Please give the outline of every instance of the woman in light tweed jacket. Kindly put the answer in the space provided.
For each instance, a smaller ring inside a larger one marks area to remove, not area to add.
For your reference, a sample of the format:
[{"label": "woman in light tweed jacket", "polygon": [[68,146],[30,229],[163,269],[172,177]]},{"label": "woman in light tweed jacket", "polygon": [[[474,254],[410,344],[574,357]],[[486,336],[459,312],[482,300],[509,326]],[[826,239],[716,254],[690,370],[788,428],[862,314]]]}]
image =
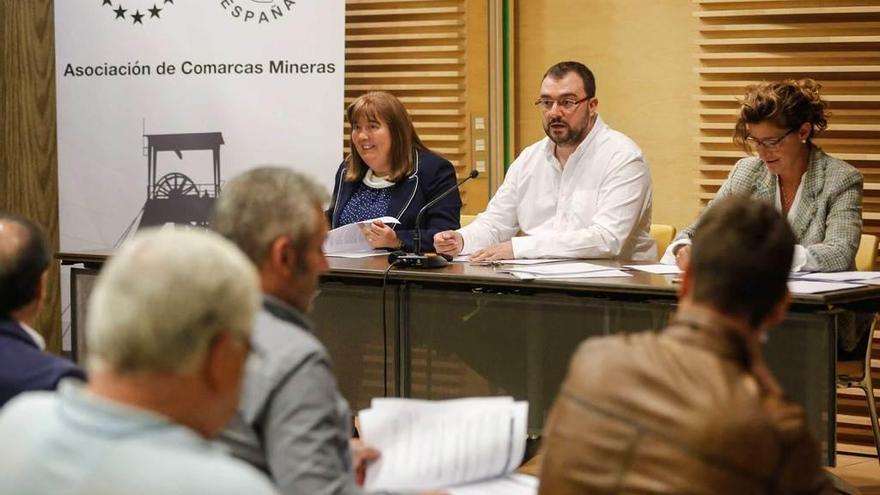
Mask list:
[{"label": "woman in light tweed jacket", "polygon": [[[798,240],[792,270],[831,272],[853,269],[862,229],[861,207],[863,179],[859,171],[845,162],[830,156],[812,142],[813,138],[827,127],[826,104],[819,96],[820,85],[811,79],[757,84],[747,87],[735,129],[734,141],[755,151],[758,155],[738,160],[713,201],[735,194],[749,194],[752,198],[772,202],[788,219]],[[661,261],[682,266],[688,262],[690,240],[697,222],[685,228],[668,248]]]},{"label": "woman in light tweed jacket", "polygon": [[[757,84],[747,87],[735,129],[734,142],[754,151],[758,155],[738,160],[712,202],[734,194],[746,194],[755,199],[772,202],[787,218],[797,238],[791,271],[835,272],[853,269],[862,230],[862,174],[846,162],[830,156],[812,142],[813,138],[827,127],[826,104],[819,96],[820,85],[811,79]],[[852,320],[839,324],[838,345],[842,358],[864,355],[867,331],[874,317],[873,313],[856,313]],[[684,267],[689,261],[691,237],[696,226],[696,222],[682,231],[664,254],[660,262]]]}]

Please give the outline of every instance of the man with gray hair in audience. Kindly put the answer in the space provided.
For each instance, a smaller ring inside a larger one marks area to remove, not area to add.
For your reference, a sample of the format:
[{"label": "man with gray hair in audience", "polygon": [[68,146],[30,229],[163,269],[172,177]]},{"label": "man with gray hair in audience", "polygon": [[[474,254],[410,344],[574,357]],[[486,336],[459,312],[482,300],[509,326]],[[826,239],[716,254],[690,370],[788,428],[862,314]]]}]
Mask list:
[{"label": "man with gray hair in audience", "polygon": [[256,351],[248,361],[244,387],[238,413],[220,439],[231,447],[233,454],[269,474],[284,494],[359,494],[366,462],[377,457],[377,452],[351,440],[351,418],[348,405],[338,391],[329,356],[323,345],[313,335],[306,315],[321,277],[328,267],[322,248],[327,231],[323,208],[328,194],[315,182],[288,168],[262,166],[236,177],[226,185],[217,202],[212,228],[238,245],[257,267],[263,291],[263,306],[256,320],[253,343]]},{"label": "man with gray hair in audience", "polygon": [[259,303],[258,280],[250,263],[231,243],[210,232],[169,230],[142,233],[124,245],[102,270],[91,296],[87,318],[89,384],[85,387],[69,381],[62,383],[58,393],[38,392],[23,394],[9,403],[0,414],[0,493],[109,495],[154,493],[171,494],[276,494],[272,483],[251,467],[226,455],[207,441],[218,434],[228,422],[237,404],[254,316]]}]

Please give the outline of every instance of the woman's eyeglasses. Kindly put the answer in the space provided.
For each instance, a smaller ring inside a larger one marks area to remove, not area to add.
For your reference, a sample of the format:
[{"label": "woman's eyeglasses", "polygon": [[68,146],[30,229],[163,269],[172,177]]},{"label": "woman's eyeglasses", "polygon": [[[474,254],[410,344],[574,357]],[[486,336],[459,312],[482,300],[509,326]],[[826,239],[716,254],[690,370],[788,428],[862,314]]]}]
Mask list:
[{"label": "woman's eyeglasses", "polygon": [[534,103],[537,108],[544,112],[550,111],[556,105],[565,112],[573,111],[578,105],[591,98],[587,97],[579,99],[572,97],[567,97],[560,100],[556,100],[549,98],[540,98]]},{"label": "woman's eyeglasses", "polygon": [[746,141],[755,149],[762,148],[770,150],[774,150],[779,148],[783,140],[789,135],[798,129],[793,127],[780,137],[774,138],[769,138],[761,140],[755,138],[751,136],[746,137]]}]

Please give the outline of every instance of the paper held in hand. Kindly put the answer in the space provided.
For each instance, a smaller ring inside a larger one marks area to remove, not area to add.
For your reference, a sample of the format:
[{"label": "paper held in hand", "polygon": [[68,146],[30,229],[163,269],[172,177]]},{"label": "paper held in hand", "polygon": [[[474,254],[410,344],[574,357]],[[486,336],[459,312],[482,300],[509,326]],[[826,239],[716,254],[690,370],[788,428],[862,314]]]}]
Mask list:
[{"label": "paper held in hand", "polygon": [[395,225],[400,223],[399,220],[393,217],[386,216],[345,225],[329,231],[323,246],[324,253],[328,256],[353,257],[361,257],[365,254],[387,254],[385,250],[378,251],[373,249],[365,237],[364,232],[374,220],[379,220],[388,225]]},{"label": "paper held in hand", "polygon": [[[380,458],[368,466],[364,488],[368,491],[420,491],[441,489],[454,495],[455,487],[466,488],[475,484],[505,478],[514,481],[512,473],[519,465],[523,457],[527,432],[528,402],[515,401],[510,397],[490,397],[434,401],[407,399],[373,399],[370,408],[359,412],[360,436],[366,444],[379,450],[381,454]],[[536,493],[537,483],[513,483],[504,485],[521,487],[509,495]]]}]

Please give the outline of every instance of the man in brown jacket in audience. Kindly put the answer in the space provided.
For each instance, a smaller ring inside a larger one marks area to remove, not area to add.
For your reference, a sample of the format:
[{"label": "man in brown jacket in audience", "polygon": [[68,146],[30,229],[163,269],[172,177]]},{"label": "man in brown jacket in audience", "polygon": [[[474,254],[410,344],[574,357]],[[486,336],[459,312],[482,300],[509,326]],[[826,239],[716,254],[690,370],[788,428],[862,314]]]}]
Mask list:
[{"label": "man in brown jacket in audience", "polygon": [[802,409],[785,401],[781,390],[763,361],[759,343],[767,331],[785,318],[790,296],[786,286],[795,239],[785,219],[769,204],[735,196],[713,206],[702,218],[693,240],[692,257],[681,284],[679,309],[665,331],[592,338],[583,343],[574,356],[545,430],[540,493],[558,495],[589,493],[682,493],[705,494],[796,493],[835,493],[833,486],[820,465],[819,447],[807,430]]}]

